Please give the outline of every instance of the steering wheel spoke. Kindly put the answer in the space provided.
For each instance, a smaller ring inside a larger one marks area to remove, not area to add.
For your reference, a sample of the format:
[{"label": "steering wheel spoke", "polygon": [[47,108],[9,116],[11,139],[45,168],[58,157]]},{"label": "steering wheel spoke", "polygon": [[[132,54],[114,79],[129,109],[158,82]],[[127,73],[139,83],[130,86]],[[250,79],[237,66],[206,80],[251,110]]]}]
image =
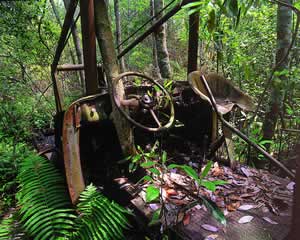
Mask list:
[{"label": "steering wheel spoke", "polygon": [[151,108],[150,110],[149,110],[152,116],[156,123],[157,123],[158,127],[162,127],[162,126],[158,118],[155,113]]}]

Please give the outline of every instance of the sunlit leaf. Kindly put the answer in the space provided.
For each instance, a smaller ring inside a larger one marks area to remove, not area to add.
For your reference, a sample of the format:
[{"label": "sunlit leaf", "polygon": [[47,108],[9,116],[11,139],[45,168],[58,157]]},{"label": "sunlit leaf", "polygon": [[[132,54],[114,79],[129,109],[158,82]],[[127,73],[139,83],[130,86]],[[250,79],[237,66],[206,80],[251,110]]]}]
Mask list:
[{"label": "sunlit leaf", "polygon": [[206,177],[212,166],[213,162],[210,160],[206,165],[202,172],[201,171],[200,179],[202,179]]},{"label": "sunlit leaf", "polygon": [[147,187],[146,192],[146,202],[150,202],[155,200],[159,197],[160,193],[159,189],[156,187],[152,185],[151,185]]}]

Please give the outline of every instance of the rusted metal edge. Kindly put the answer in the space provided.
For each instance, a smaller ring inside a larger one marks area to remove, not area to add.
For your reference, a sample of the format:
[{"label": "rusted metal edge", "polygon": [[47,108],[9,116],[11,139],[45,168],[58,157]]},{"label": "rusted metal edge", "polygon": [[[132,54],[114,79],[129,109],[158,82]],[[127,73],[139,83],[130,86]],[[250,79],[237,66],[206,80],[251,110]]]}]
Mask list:
[{"label": "rusted metal edge", "polygon": [[218,118],[221,122],[221,123],[225,125],[228,129],[236,134],[246,142],[253,147],[268,159],[274,163],[275,164],[287,174],[291,179],[295,180],[295,174],[293,173],[285,166],[279,161],[272,156],[258,145],[250,140],[246,135],[241,132],[224,119],[222,115],[218,112],[216,102],[208,84],[206,80],[204,75],[201,75],[200,78],[206,89],[213,108],[216,113]]},{"label": "rusted metal edge", "polygon": [[80,111],[79,107],[83,102],[93,100],[107,93],[103,93],[101,94],[96,94],[81,98],[76,101],[72,103],[66,111],[64,116],[63,127],[63,132],[62,136],[63,140],[63,154],[65,170],[68,188],[71,200],[74,205],[77,201],[81,192],[84,190],[85,186],[81,164],[80,153],[80,142],[79,144],[80,130],[79,126],[80,120]]},{"label": "rusted metal edge", "polygon": [[195,0],[182,0],[175,6],[159,19],[155,22],[154,22],[152,26],[151,26],[142,34],[138,37],[117,56],[118,60],[119,59],[129,52],[131,50],[157,29],[157,27],[161,26],[163,24],[169,19],[173,16],[180,10],[181,10],[183,6],[188,4],[189,3],[195,2]]}]

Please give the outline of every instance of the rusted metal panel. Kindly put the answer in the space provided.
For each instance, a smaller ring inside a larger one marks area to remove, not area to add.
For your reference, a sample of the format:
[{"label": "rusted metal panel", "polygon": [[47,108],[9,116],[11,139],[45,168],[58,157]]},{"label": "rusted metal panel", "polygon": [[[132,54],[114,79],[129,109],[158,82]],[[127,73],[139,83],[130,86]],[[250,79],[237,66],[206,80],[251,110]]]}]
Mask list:
[{"label": "rusted metal panel", "polygon": [[63,130],[63,151],[65,170],[69,193],[73,204],[76,202],[79,197],[80,193],[84,190],[85,186],[83,176],[80,159],[79,138],[80,131],[78,125],[78,119],[80,116],[77,110],[77,104],[75,103],[70,106],[66,112],[64,117]]},{"label": "rusted metal panel", "polygon": [[96,39],[95,32],[94,9],[94,0],[81,0],[80,3],[81,22],[82,34],[83,49],[84,61],[84,67],[86,83],[86,94],[89,95],[94,94],[98,92],[97,70],[96,57]]},{"label": "rusted metal panel", "polygon": [[82,118],[82,111],[81,107],[88,101],[92,101],[106,94],[108,94],[105,91],[104,93],[92,95],[85,97],[79,99],[70,105],[64,115],[62,140],[63,146],[63,153],[65,170],[68,188],[71,200],[74,205],[77,201],[81,192],[83,191],[85,187],[84,178],[81,165],[80,152],[80,130]]}]

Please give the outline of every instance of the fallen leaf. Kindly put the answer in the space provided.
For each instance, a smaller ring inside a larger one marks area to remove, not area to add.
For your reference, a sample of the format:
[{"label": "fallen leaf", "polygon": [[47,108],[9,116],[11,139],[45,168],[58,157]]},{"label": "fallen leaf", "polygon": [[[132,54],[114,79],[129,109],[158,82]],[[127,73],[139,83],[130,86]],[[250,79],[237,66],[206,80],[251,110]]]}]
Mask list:
[{"label": "fallen leaf", "polygon": [[294,189],[295,182],[292,181],[288,184],[287,184],[286,188],[291,191],[295,190]]},{"label": "fallen leaf", "polygon": [[224,172],[222,168],[220,168],[217,162],[215,162],[213,167],[211,171],[212,172],[212,176],[217,177],[225,174],[224,173]]},{"label": "fallen leaf", "polygon": [[232,194],[230,195],[229,196],[230,201],[231,200],[238,201],[242,201],[243,199],[239,196]]},{"label": "fallen leaf", "polygon": [[169,188],[171,189],[168,189],[166,190],[167,196],[177,195],[177,192],[173,189]]},{"label": "fallen leaf", "polygon": [[236,202],[232,203],[226,206],[228,211],[236,211],[236,209],[240,207],[240,202]]},{"label": "fallen leaf", "polygon": [[267,217],[263,217],[263,219],[269,223],[274,225],[279,224],[275,221],[274,221]]},{"label": "fallen leaf", "polygon": [[245,216],[241,217],[238,221],[238,223],[239,223],[243,224],[248,223],[252,221],[254,217],[252,216]]},{"label": "fallen leaf", "polygon": [[208,224],[204,224],[200,226],[202,227],[202,228],[208,231],[215,232],[217,232],[219,229],[216,227]]},{"label": "fallen leaf", "polygon": [[243,174],[247,177],[253,176],[252,172],[250,171],[246,168],[245,167],[241,167],[241,170]]},{"label": "fallen leaf", "polygon": [[218,235],[216,234],[212,234],[207,236],[206,236],[204,240],[213,240],[218,238]]},{"label": "fallen leaf", "polygon": [[185,214],[185,215],[183,219],[183,225],[185,226],[189,224],[190,222],[190,214]]},{"label": "fallen leaf", "polygon": [[250,205],[244,204],[246,205],[242,205],[237,209],[240,210],[246,211],[254,208],[254,205],[248,204]]},{"label": "fallen leaf", "polygon": [[223,212],[224,216],[227,216],[229,212],[228,211],[226,208]]},{"label": "fallen leaf", "polygon": [[151,209],[155,211],[160,208],[159,204],[154,203],[150,203],[149,206]]}]

